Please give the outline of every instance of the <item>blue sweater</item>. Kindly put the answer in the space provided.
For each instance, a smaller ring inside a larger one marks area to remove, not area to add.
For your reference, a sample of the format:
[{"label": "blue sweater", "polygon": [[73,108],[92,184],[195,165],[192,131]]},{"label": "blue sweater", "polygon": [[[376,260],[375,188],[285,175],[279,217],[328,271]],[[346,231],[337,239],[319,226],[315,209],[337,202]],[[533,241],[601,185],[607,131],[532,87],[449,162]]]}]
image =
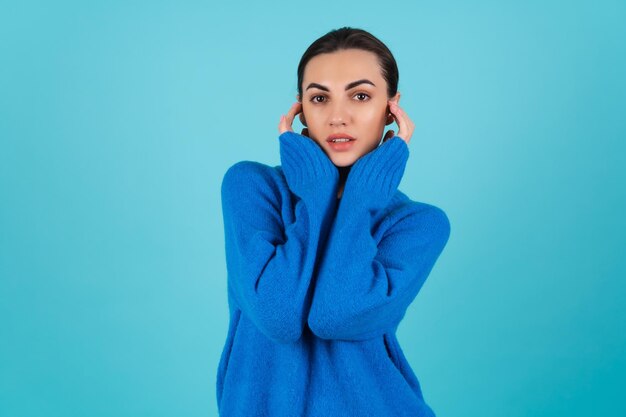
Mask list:
[{"label": "blue sweater", "polygon": [[449,238],[450,224],[445,212],[435,206],[411,200],[398,189],[409,154],[407,143],[395,136],[361,157],[352,165],[341,198],[337,199],[339,170],[312,139],[294,132],[286,132],[279,135],[281,166],[273,167],[252,161],[240,161],[231,166],[224,175],[221,191],[224,225],[230,324],[217,372],[217,403],[221,417],[297,417],[434,416],[432,409],[425,403],[420,386],[397,341],[396,330],[408,307],[418,293]]}]

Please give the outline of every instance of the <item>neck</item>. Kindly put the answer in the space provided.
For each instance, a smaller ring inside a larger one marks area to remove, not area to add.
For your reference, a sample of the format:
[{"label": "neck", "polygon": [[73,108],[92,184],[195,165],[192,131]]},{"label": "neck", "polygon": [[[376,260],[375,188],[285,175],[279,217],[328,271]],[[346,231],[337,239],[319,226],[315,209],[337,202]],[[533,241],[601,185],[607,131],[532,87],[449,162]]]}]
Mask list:
[{"label": "neck", "polygon": [[338,197],[341,197],[348,175],[352,166],[351,164],[350,166],[342,167],[337,167],[339,172],[339,188]]}]

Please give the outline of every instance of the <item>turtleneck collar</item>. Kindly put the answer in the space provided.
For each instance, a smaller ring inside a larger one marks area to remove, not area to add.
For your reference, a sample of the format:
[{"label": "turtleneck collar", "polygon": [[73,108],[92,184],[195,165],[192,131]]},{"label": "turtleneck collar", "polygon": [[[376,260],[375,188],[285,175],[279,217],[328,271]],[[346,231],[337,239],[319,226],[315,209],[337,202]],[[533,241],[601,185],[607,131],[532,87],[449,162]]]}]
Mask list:
[{"label": "turtleneck collar", "polygon": [[352,165],[348,166],[342,167],[337,167],[337,168],[339,172],[339,179],[340,183],[345,184],[346,181],[350,171],[352,167]]}]

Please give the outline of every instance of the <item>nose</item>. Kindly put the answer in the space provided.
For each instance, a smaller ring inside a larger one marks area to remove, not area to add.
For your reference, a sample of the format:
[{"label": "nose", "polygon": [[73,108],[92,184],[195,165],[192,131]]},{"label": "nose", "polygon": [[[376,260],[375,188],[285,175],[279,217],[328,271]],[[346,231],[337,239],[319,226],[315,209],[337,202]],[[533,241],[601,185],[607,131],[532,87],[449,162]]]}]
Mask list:
[{"label": "nose", "polygon": [[346,106],[340,103],[336,103],[333,107],[330,114],[330,126],[337,126],[346,125],[349,115]]}]

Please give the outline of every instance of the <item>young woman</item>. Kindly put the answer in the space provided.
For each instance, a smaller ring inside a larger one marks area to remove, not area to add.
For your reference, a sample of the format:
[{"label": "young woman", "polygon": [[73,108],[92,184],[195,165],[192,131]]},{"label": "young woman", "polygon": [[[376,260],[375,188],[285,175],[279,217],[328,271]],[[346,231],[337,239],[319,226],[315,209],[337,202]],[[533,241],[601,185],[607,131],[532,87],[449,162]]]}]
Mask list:
[{"label": "young woman", "polygon": [[[230,324],[217,375],[217,399],[220,416],[320,417],[401,416],[435,416],[423,397],[419,383],[399,345],[394,333],[449,239],[450,225],[445,212],[435,206],[412,200],[398,189],[409,154],[408,145],[415,125],[399,106],[398,71],[393,55],[381,41],[362,29],[344,28],[331,31],[314,42],[303,55],[298,68],[298,100],[278,124],[281,165],[272,167],[253,161],[240,161],[229,168],[222,181],[222,196],[228,281]],[[299,135],[290,128],[297,114],[305,127]],[[382,131],[395,120],[400,128],[397,134]]]}]

